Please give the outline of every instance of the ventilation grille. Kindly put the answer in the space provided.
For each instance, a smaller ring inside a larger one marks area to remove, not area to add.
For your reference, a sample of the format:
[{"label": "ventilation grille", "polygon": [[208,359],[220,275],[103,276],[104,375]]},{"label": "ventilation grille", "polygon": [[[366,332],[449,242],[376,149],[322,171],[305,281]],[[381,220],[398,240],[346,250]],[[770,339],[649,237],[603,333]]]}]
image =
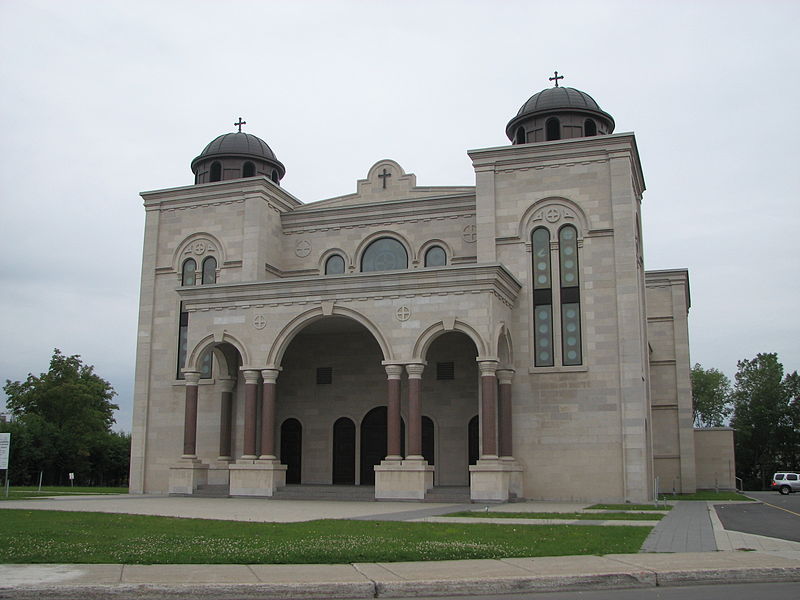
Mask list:
[{"label": "ventilation grille", "polygon": [[437,380],[455,380],[454,371],[454,362],[450,361],[451,362],[437,362]]},{"label": "ventilation grille", "polygon": [[321,385],[332,384],[332,374],[333,372],[332,367],[318,367],[316,370],[316,384]]}]

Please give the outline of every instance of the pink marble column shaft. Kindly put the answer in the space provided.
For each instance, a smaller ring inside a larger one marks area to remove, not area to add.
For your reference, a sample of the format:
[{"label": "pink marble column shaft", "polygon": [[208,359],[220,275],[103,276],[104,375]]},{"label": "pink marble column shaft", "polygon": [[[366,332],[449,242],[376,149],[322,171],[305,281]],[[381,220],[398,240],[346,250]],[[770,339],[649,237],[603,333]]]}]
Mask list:
[{"label": "pink marble column shaft", "polygon": [[425,364],[415,363],[406,365],[406,370],[408,374],[408,439],[409,443],[407,459],[420,460],[423,458],[422,453],[422,444],[421,421],[422,416],[421,379]]},{"label": "pink marble column shaft", "polygon": [[256,451],[256,429],[258,386],[259,370],[242,370],[245,379],[244,436],[244,451],[241,458],[246,459],[253,459],[257,458]]},{"label": "pink marble column shaft", "polygon": [[261,437],[261,452],[260,459],[271,460],[276,459],[275,448],[275,429],[276,409],[277,377],[280,372],[276,369],[266,369],[261,372],[264,380],[263,387],[262,410]]},{"label": "pink marble column shaft", "polygon": [[403,369],[402,365],[385,365],[388,381],[387,416],[387,453],[386,460],[401,460],[401,427],[400,392],[400,379]]},{"label": "pink marble column shaft", "polygon": [[499,455],[502,457],[512,457],[513,452],[512,427],[512,389],[511,384],[514,372],[512,369],[501,369],[497,371],[497,376],[499,384],[498,404],[499,430]]},{"label": "pink marble column shaft", "polygon": [[198,384],[200,377],[200,372],[188,371],[184,371],[185,385],[185,412],[184,423],[183,458],[196,458],[196,441],[197,425],[198,403]]},{"label": "pink marble column shaft", "polygon": [[482,397],[481,410],[482,444],[481,458],[497,458],[497,379],[495,373],[498,365],[497,361],[478,361],[481,375],[481,387]]}]

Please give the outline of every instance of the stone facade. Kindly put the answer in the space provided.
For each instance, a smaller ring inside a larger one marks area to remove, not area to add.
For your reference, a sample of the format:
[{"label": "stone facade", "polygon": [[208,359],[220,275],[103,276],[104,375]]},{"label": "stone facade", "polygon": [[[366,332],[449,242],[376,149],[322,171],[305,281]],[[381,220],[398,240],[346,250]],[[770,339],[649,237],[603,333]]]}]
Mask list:
[{"label": "stone facade", "polygon": [[[686,271],[644,272],[640,210],[644,183],[634,135],[609,133],[469,151],[476,173],[475,186],[423,187],[394,160],[377,161],[351,194],[305,205],[270,178],[261,175],[143,193],[146,217],[138,340],[131,476],[131,491],[192,494],[205,485],[226,485],[232,495],[270,496],[286,483],[375,485],[376,499],[423,499],[433,486],[469,486],[473,501],[503,501],[509,498],[644,501],[652,498],[654,477],[679,483],[680,491],[694,491],[696,483],[688,350],[688,276]],[[548,289],[533,284],[543,269],[534,231],[547,232]],[[203,154],[199,165],[260,158]],[[547,310],[549,322],[534,324],[535,308]]]}]

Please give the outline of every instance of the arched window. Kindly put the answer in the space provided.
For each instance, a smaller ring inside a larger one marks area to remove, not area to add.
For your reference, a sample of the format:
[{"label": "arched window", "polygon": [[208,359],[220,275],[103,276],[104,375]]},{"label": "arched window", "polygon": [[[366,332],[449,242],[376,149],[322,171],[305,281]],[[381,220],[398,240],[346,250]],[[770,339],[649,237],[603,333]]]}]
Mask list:
[{"label": "arched window", "polygon": [[208,256],[210,257],[205,258],[202,264],[202,284],[212,284],[216,283],[216,276],[217,262],[214,257]]},{"label": "arched window", "polygon": [[274,183],[279,184],[279,179],[277,170],[273,169],[271,173],[271,179]]},{"label": "arched window", "polygon": [[435,267],[446,266],[447,262],[447,258],[444,249],[439,246],[433,246],[426,251],[425,256],[425,267]]},{"label": "arched window", "polygon": [[361,269],[363,272],[374,271],[384,271],[406,269],[408,266],[408,259],[406,250],[400,242],[392,238],[387,237],[380,238],[371,243],[364,252],[362,259]]},{"label": "arched window", "polygon": [[578,365],[582,364],[581,346],[580,297],[577,240],[577,231],[572,225],[566,225],[559,230],[559,258],[560,272],[562,351],[563,365]]},{"label": "arched window", "polygon": [[325,275],[336,275],[345,273],[345,262],[342,256],[336,254],[331,256],[326,260],[325,265]]},{"label": "arched window", "polygon": [[596,123],[591,119],[586,119],[584,125],[584,136],[597,136],[597,130]]},{"label": "arched window", "polygon": [[255,167],[254,163],[248,161],[244,163],[242,171],[242,177],[251,177],[255,176]]},{"label": "arched window", "polygon": [[532,232],[532,253],[534,321],[534,341],[535,349],[534,362],[535,366],[554,366],[553,345],[553,330],[551,264],[550,253],[550,234],[547,229],[540,227]]},{"label": "arched window", "polygon": [[555,118],[549,118],[546,123],[546,141],[550,141],[557,140],[561,139],[560,128],[560,123],[559,119]]},{"label": "arched window", "polygon": [[212,163],[210,170],[210,177],[208,181],[213,182],[221,181],[222,177],[222,168],[221,163],[216,161]]},{"label": "arched window", "polygon": [[196,284],[196,273],[197,265],[195,259],[190,258],[183,262],[182,271],[181,286],[192,286]]},{"label": "arched window", "polygon": [[515,144],[526,144],[526,136],[524,128],[521,126],[516,130],[515,139]]}]

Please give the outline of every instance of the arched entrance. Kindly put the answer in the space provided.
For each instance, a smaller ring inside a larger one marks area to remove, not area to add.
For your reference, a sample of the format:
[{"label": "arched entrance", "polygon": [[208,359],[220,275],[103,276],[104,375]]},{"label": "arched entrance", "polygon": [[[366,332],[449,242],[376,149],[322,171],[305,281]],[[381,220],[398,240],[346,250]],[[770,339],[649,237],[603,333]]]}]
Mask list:
[{"label": "arched entrance", "polygon": [[302,425],[296,418],[289,418],[284,421],[281,426],[280,449],[280,457],[281,463],[287,466],[286,479],[286,484],[297,484],[301,483],[302,459]]},{"label": "arched entrance", "polygon": [[[369,411],[361,422],[360,432],[361,436],[360,471],[360,485],[375,485],[375,479],[374,466],[380,463],[387,456],[387,406],[378,406]],[[405,455],[405,424],[401,420],[401,455]]]},{"label": "arched entrance", "polygon": [[332,457],[333,461],[332,472],[332,484],[337,485],[355,485],[356,461],[356,430],[354,422],[346,417],[341,417],[334,422],[333,432]]}]

